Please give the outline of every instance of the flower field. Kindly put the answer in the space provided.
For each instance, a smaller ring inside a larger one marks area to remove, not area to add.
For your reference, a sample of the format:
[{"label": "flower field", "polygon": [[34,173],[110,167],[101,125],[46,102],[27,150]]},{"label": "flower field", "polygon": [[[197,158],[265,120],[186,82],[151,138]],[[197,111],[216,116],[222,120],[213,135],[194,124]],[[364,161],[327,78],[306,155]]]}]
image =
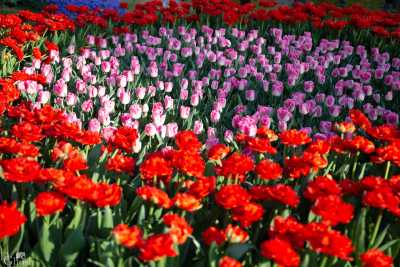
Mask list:
[{"label": "flower field", "polygon": [[369,10],[357,5],[341,8],[331,4],[296,4],[292,7],[276,5],[275,1],[261,0],[256,3],[241,5],[229,0],[194,0],[164,7],[160,0],[138,5],[131,11],[124,2],[116,9],[93,9],[83,6],[66,6],[70,17],[58,12],[57,5],[47,5],[40,14],[24,10],[14,14],[0,15],[0,128],[0,261],[7,266],[182,266],[236,267],[243,266],[274,267],[329,267],[394,267],[400,265],[400,135],[399,122],[400,100],[400,14]]}]

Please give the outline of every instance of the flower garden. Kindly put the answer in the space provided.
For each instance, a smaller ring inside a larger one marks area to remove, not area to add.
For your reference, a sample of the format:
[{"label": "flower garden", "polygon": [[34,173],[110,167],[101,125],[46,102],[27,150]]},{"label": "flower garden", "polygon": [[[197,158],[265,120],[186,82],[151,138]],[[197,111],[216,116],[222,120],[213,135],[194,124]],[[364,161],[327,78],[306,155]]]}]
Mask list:
[{"label": "flower garden", "polygon": [[2,264],[10,266],[123,266],[296,267],[333,266],[387,267],[400,265],[400,132],[399,126],[400,96],[400,13],[369,10],[358,5],[340,7],[330,4],[299,4],[289,7],[268,0],[242,5],[226,0],[195,0],[181,3],[170,2],[167,8],[159,1],[138,4],[130,11],[124,2],[116,9],[93,9],[86,6],[69,5],[65,8],[70,16],[59,13],[57,5],[48,5],[39,13],[23,10],[13,14],[0,15],[0,168],[0,243]]}]

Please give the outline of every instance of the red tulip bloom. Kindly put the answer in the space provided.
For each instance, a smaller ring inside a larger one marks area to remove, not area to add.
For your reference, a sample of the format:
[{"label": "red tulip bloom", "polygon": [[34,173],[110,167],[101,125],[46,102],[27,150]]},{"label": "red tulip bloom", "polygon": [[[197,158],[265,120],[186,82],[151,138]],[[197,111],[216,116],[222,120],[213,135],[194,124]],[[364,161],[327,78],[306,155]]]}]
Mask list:
[{"label": "red tulip bloom", "polygon": [[44,216],[53,214],[57,212],[62,212],[67,202],[67,199],[61,194],[57,192],[42,192],[37,195],[37,196],[34,201],[36,207],[36,211],[39,216]]}]

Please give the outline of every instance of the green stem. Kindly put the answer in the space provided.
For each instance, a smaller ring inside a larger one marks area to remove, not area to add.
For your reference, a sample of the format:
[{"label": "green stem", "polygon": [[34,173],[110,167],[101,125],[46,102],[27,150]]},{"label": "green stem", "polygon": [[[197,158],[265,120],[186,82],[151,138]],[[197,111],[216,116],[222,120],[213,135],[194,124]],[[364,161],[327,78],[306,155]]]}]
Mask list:
[{"label": "green stem", "polygon": [[[373,246],[375,242],[380,226],[381,222],[382,222],[383,214],[383,210],[381,210],[378,216],[374,229],[372,237],[370,242],[371,246]],[[389,161],[387,161],[386,164],[384,178],[385,180],[388,179],[389,174],[391,165],[391,162]]]},{"label": "green stem", "polygon": [[352,170],[352,179],[354,179],[357,167],[358,161],[359,156],[360,152],[357,152],[355,158]]},{"label": "green stem", "polygon": [[324,257],[320,265],[320,267],[325,267],[327,265],[328,261],[328,256],[324,256]]},{"label": "green stem", "polygon": [[2,240],[1,245],[2,245],[1,248],[1,256],[3,259],[7,259],[8,256],[9,258],[9,239],[7,236],[6,238]]},{"label": "green stem", "polygon": [[324,171],[323,177],[324,176],[328,175],[331,169],[335,162],[336,161],[331,161],[333,162],[330,162],[328,166]]},{"label": "green stem", "polygon": [[385,180],[388,179],[391,165],[391,162],[389,161],[387,161],[386,164],[384,178]]},{"label": "green stem", "polygon": [[383,216],[383,210],[381,210],[378,216],[374,229],[372,237],[370,241],[370,246],[372,247],[374,244],[378,233]]}]

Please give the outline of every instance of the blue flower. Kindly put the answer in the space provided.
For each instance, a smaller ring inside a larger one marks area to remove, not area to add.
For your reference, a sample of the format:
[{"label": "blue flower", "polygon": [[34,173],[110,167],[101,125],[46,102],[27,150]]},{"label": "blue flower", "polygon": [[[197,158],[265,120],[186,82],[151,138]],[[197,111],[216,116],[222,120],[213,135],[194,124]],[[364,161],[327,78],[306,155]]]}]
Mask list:
[{"label": "blue flower", "polygon": [[68,15],[72,15],[71,13],[66,10],[66,6],[69,5],[83,6],[87,6],[91,9],[98,8],[104,9],[105,8],[113,8],[118,9],[121,13],[123,10],[119,8],[120,2],[120,0],[48,0],[49,3],[58,5],[60,11]]}]

